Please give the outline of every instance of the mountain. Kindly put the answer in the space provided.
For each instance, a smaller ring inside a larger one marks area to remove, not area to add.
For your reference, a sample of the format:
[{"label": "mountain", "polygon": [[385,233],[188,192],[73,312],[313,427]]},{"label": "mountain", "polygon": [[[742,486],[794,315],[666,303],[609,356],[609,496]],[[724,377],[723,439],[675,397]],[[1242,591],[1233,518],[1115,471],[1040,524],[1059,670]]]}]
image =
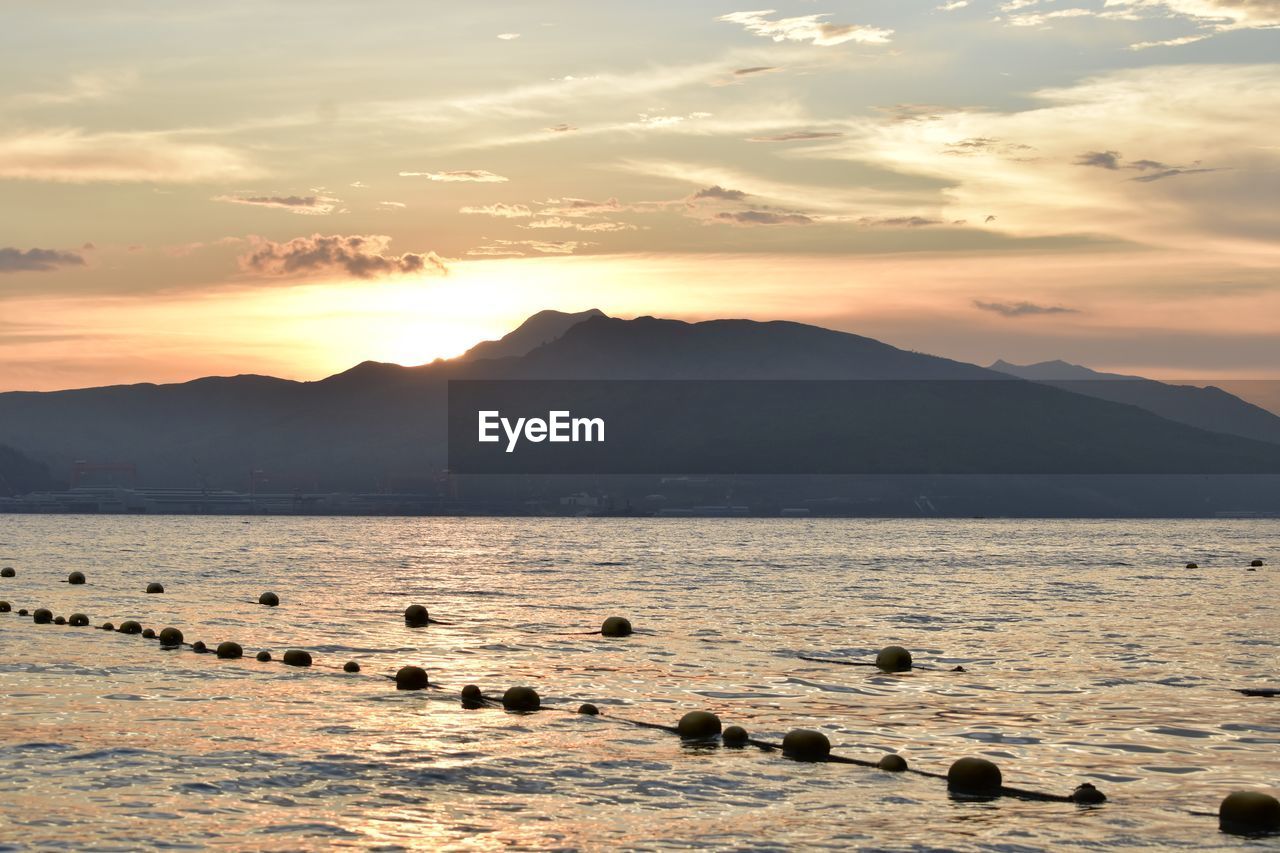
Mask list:
[{"label": "mountain", "polygon": [[[297,382],[261,376],[212,377],[181,384],[118,386],[46,393],[0,393],[0,443],[13,444],[61,476],[74,460],[135,463],[140,485],[247,489],[251,471],[264,471],[263,490],[364,491],[411,478],[426,480],[446,467],[447,382],[457,379],[709,379],[870,380],[850,385],[849,398],[825,406],[832,430],[805,423],[805,455],[816,464],[831,459],[852,470],[923,473],[1053,471],[1165,472],[1172,470],[1280,473],[1280,447],[1198,429],[1119,402],[1098,399],[957,361],[899,349],[869,338],[797,323],[725,320],[691,323],[647,317],[626,321],[590,311],[586,318],[552,312],[530,318],[528,333],[474,349],[464,357],[413,367],[367,362],[318,382]],[[786,441],[785,425],[809,414],[790,410],[789,390],[764,390],[760,399],[726,403],[750,423],[763,459]],[[655,436],[655,443],[676,441],[673,436]]]},{"label": "mountain", "polygon": [[16,495],[50,487],[52,483],[48,467],[11,447],[0,444],[0,496]]},{"label": "mountain", "polygon": [[1019,366],[998,359],[989,369],[1013,376],[1046,384],[1075,393],[1139,407],[1169,420],[1216,432],[1280,444],[1280,416],[1213,386],[1203,387],[1169,384],[1134,376],[1101,372],[1059,360]]},{"label": "mountain", "polygon": [[540,346],[560,338],[572,327],[588,319],[607,316],[597,308],[582,312],[568,313],[552,310],[540,311],[526,320],[516,329],[496,341],[485,341],[476,345],[460,356],[458,360],[473,360],[521,357]]}]

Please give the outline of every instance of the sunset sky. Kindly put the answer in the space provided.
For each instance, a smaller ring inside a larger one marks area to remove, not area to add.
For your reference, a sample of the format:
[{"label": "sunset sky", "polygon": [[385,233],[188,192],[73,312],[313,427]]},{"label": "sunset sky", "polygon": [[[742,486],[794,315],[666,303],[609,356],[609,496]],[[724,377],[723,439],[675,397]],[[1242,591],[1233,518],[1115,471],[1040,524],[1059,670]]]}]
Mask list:
[{"label": "sunset sky", "polygon": [[313,380],[370,359],[414,364],[457,353],[544,308],[697,319],[728,317],[799,320],[870,335],[898,346],[981,363],[1057,359],[1157,377],[1280,378],[1280,0],[790,0],[762,6],[715,2],[238,2],[0,2],[0,390],[61,388],[251,372]]}]

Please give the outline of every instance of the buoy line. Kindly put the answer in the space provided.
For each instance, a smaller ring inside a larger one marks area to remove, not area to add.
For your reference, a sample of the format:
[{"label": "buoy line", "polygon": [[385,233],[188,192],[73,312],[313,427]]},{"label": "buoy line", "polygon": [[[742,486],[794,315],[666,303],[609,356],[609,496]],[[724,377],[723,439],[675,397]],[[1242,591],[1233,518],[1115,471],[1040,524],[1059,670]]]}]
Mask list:
[{"label": "buoy line", "polygon": [[[1000,768],[987,758],[963,757],[952,763],[946,774],[911,768],[901,756],[890,752],[877,762],[834,754],[827,736],[815,730],[794,729],[779,743],[752,738],[740,725],[722,729],[720,717],[708,711],[690,711],[675,726],[602,714],[594,704],[584,703],[575,711],[543,705],[535,688],[524,686],[509,687],[500,701],[486,697],[477,685],[468,684],[459,694],[464,709],[499,708],[515,713],[552,712],[573,713],[613,722],[676,734],[687,744],[718,743],[729,748],[751,746],[767,751],[780,751],[784,757],[797,761],[845,764],[945,780],[950,795],[982,799],[1002,797],[1045,802],[1069,802],[1088,807],[1107,803],[1107,797],[1091,783],[1081,783],[1069,796],[1004,785]],[[1224,798],[1217,813],[1191,811],[1192,815],[1218,817],[1221,832],[1253,836],[1280,832],[1280,800],[1259,790],[1234,791]],[[158,640],[161,650],[189,649],[196,653],[213,653],[219,660],[243,659],[243,647],[232,641],[224,641],[213,651],[201,641],[186,643],[181,630],[169,626],[157,633],[136,620],[124,620],[118,629],[109,621],[97,629]],[[887,672],[910,671],[914,665],[909,652],[898,645],[881,649],[875,663],[804,657],[800,658],[822,663],[873,666]],[[412,691],[445,690],[431,681],[423,667],[405,665],[394,675],[380,675],[395,682],[398,689]],[[33,623],[88,627],[88,616],[76,612],[70,618],[54,617],[48,608],[38,608],[32,613]],[[303,668],[316,666],[309,651],[289,649],[279,658],[282,664]],[[620,617],[609,617],[600,631],[583,633],[610,636],[607,629],[625,622],[625,633],[615,633],[611,636],[629,636],[632,632],[630,622]],[[317,668],[359,674],[360,665],[351,660],[341,667],[321,663]],[[1280,691],[1236,689],[1243,694],[1274,695]],[[261,662],[273,661],[271,653],[263,650],[255,658]],[[10,602],[0,600],[0,613],[13,612]],[[408,613],[420,605],[413,605],[405,613],[406,624],[413,622]],[[432,622],[422,607],[422,625]],[[17,615],[27,615],[25,607]]]}]

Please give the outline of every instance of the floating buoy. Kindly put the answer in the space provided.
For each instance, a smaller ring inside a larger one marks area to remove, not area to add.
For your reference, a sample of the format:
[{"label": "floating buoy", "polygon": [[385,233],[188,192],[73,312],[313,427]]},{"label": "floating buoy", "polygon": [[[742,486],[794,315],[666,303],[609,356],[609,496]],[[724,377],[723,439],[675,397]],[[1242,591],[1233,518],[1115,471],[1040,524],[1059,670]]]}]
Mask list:
[{"label": "floating buoy", "polygon": [[310,667],[312,664],[312,657],[307,651],[292,649],[286,651],[281,659],[283,663],[290,666],[301,667]]},{"label": "floating buoy", "polygon": [[265,592],[260,595],[258,602],[261,605],[274,607],[279,605],[279,597],[273,592]]},{"label": "floating buoy", "polygon": [[80,585],[85,584],[86,580],[85,575],[79,571],[75,571],[70,573],[67,579],[67,583],[74,585]]},{"label": "floating buoy", "polygon": [[421,667],[409,665],[400,668],[395,675],[395,681],[398,690],[422,690],[429,686],[429,680],[427,672]]},{"label": "floating buoy", "polygon": [[220,644],[216,650],[216,654],[219,659],[240,659],[243,655],[243,649],[238,643],[227,641]]},{"label": "floating buoy", "polygon": [[957,793],[977,795],[994,795],[998,793],[1003,784],[1001,771],[994,763],[986,759],[974,757],[965,757],[954,762],[949,769],[947,775],[948,790]]},{"label": "floating buoy", "polygon": [[584,703],[577,708],[577,713],[583,715],[595,716],[600,714],[598,707],[590,703]]},{"label": "floating buoy", "polygon": [[202,641],[195,641],[192,645],[192,650],[197,653],[201,653],[202,654],[208,651],[206,644]]},{"label": "floating buoy", "polygon": [[53,615],[50,610],[43,608],[39,608],[34,611],[33,616],[33,620],[35,624],[50,624],[53,619]]},{"label": "floating buoy", "polygon": [[100,626],[100,630],[107,631],[115,631],[115,626],[109,622],[105,622]]},{"label": "floating buoy", "polygon": [[880,770],[888,772],[905,772],[908,768],[908,762],[898,754],[887,754],[879,760],[877,765]]},{"label": "floating buoy", "polygon": [[148,594],[161,594],[165,592],[163,585],[157,582],[152,582],[147,585],[145,592]]},{"label": "floating buoy", "polygon": [[788,733],[784,738],[782,746],[784,756],[801,761],[819,761],[826,760],[829,756],[831,747],[828,738],[820,732],[804,729],[795,729]]},{"label": "floating buoy", "polygon": [[1233,834],[1256,834],[1280,830],[1280,802],[1275,797],[1260,791],[1237,791],[1228,795],[1222,802],[1219,809],[1219,822],[1221,831]]},{"label": "floating buoy", "polygon": [[23,609],[19,609],[18,614],[20,616],[27,616],[29,611],[25,608],[21,608]]},{"label": "floating buoy", "polygon": [[680,737],[688,739],[701,739],[713,737],[720,734],[722,730],[721,720],[717,715],[704,711],[691,711],[682,716],[677,725],[677,732]]},{"label": "floating buoy", "polygon": [[629,620],[623,617],[617,616],[613,616],[606,619],[602,625],[601,634],[606,637],[623,637],[630,636],[633,632],[632,626]]},{"label": "floating buoy", "polygon": [[1199,568],[1197,563],[1193,562],[1188,562],[1184,568],[1191,569],[1195,569]]},{"label": "floating buoy", "polygon": [[134,620],[126,620],[120,624],[118,631],[123,634],[134,635],[142,633],[143,627],[140,623]]},{"label": "floating buoy", "polygon": [[483,701],[483,695],[481,689],[477,686],[473,684],[468,684],[461,689],[461,697],[464,701],[475,702]]},{"label": "floating buoy", "polygon": [[11,567],[6,567],[0,570],[0,577],[11,578],[16,576],[16,571]]},{"label": "floating buoy", "polygon": [[430,620],[427,608],[419,604],[409,605],[404,612],[403,617],[407,626],[414,627],[421,627],[427,625]]},{"label": "floating buoy", "polygon": [[540,696],[533,688],[525,686],[516,686],[508,689],[503,695],[502,702],[504,709],[510,711],[531,712],[540,710]]},{"label": "floating buoy", "polygon": [[10,602],[6,601],[0,601],[0,613],[6,613],[11,612],[11,606]]},{"label": "floating buoy", "polygon": [[89,622],[87,615],[80,613],[75,613],[67,621],[68,624],[73,627],[84,627],[88,626]]},{"label": "floating buoy", "polygon": [[876,667],[885,672],[903,672],[912,670],[912,657],[909,651],[900,646],[888,646],[879,651],[876,658]]},{"label": "floating buoy", "polygon": [[59,616],[54,618],[54,624],[59,625],[65,625],[66,621],[65,617]]},{"label": "floating buoy", "polygon": [[270,652],[264,650],[257,653],[256,660],[260,662],[270,662],[272,659]]},{"label": "floating buoy", "polygon": [[145,628],[143,631],[141,636],[146,639],[156,639],[156,632],[151,628]]},{"label": "floating buoy", "polygon": [[724,744],[730,746],[743,746],[748,742],[749,738],[748,732],[741,726],[733,725],[724,729],[721,737]]},{"label": "floating buoy", "polygon": [[360,665],[354,661],[349,661],[344,664],[343,670],[347,673],[359,673],[361,669]]},{"label": "floating buoy", "polygon": [[1253,559],[1250,564],[1251,567],[1262,567],[1265,563],[1260,559]]},{"label": "floating buoy", "polygon": [[162,648],[174,648],[180,646],[184,639],[183,634],[179,629],[168,627],[161,630],[159,634],[159,641]]},{"label": "floating buoy", "polygon": [[1070,795],[1070,799],[1074,802],[1081,804],[1099,804],[1107,801],[1106,795],[1091,783],[1086,782],[1079,785]]}]

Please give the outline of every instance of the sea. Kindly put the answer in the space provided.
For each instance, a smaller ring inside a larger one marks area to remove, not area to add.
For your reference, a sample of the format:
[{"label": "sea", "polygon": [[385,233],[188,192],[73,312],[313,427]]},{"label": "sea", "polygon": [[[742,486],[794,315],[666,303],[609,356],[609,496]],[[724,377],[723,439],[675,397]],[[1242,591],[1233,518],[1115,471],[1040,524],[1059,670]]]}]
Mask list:
[{"label": "sea", "polygon": [[[1280,793],[1280,699],[1242,695],[1239,688],[1280,687],[1280,520],[945,520],[190,517],[60,515],[0,517],[0,564],[16,570],[0,587],[13,612],[0,613],[0,850],[672,850],[1235,850],[1280,848],[1280,839],[1223,835],[1214,816],[1224,795],[1245,788]],[[943,779],[843,763],[794,761],[767,746],[684,740],[666,729],[692,710],[708,710],[766,745],[801,727],[826,734],[834,754],[873,762],[895,752],[912,768],[942,775],[959,757],[984,757],[999,765],[1006,785],[1061,795],[1088,781],[1107,795],[1104,805],[950,795]],[[241,643],[246,657],[230,661],[99,627],[126,621],[181,629],[188,643]],[[534,687],[543,709],[531,714],[463,705],[458,691],[472,683],[494,700],[512,686]],[[865,666],[888,644],[910,649],[916,667],[900,674]],[[91,626],[37,625],[17,609],[86,614]],[[398,691],[392,676],[406,664],[427,670],[430,688]],[[601,637],[602,620],[617,614],[635,626],[629,638]],[[411,628],[401,615],[411,603],[427,606],[434,623]],[[278,660],[289,648],[309,651],[311,668],[286,667]],[[277,593],[279,607],[257,604],[264,591]]]}]

